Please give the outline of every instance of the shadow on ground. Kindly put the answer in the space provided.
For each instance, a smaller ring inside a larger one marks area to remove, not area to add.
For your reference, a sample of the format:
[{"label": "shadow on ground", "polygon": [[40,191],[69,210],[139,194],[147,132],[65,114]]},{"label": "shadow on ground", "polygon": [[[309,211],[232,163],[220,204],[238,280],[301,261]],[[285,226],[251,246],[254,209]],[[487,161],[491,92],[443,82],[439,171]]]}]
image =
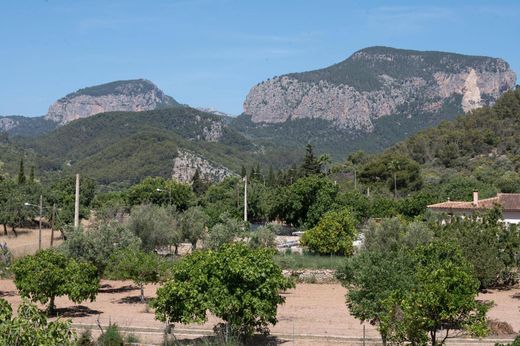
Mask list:
[{"label": "shadow on ground", "polygon": [[237,341],[230,341],[226,342],[222,337],[214,336],[208,336],[200,337],[195,339],[175,340],[172,335],[166,345],[192,345],[196,346],[223,345],[251,345],[268,346],[281,345],[290,341],[286,340],[281,340],[276,337],[271,336],[256,335],[252,337],[241,343]]},{"label": "shadow on ground", "polygon": [[137,287],[132,285],[128,285],[116,288],[114,288],[110,285],[108,284],[101,285],[101,286],[98,292],[99,293],[109,293],[107,294],[116,293],[122,293],[136,290],[140,289]]},{"label": "shadow on ground", "polygon": [[85,317],[93,315],[97,315],[102,313],[102,311],[94,310],[87,307],[86,306],[78,305],[79,306],[74,306],[63,308],[57,308],[56,311],[56,315],[62,317],[72,318]]},{"label": "shadow on ground", "polygon": [[136,296],[130,296],[122,298],[117,301],[118,304],[143,304],[143,306],[147,304],[151,299],[146,297],[144,298],[145,300],[146,301],[142,302],[141,299],[140,295]]}]

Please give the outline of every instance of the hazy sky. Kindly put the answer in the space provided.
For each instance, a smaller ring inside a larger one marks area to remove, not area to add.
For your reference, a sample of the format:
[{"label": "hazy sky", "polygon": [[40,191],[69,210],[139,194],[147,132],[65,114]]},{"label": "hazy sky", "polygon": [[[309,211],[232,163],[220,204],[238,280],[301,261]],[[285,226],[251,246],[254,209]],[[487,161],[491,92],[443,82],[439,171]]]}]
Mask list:
[{"label": "hazy sky", "polygon": [[223,0],[119,1],[115,0],[93,1],[29,1],[0,0],[0,115],[44,115],[52,102],[68,93],[83,87],[121,79],[147,78],[181,103],[212,108],[238,115],[242,110],[242,102],[251,87],[264,79],[285,73],[316,69],[341,61],[357,50],[368,46],[379,45],[422,50],[437,50],[500,57],[508,61],[516,72],[520,72],[520,1],[357,1]]}]

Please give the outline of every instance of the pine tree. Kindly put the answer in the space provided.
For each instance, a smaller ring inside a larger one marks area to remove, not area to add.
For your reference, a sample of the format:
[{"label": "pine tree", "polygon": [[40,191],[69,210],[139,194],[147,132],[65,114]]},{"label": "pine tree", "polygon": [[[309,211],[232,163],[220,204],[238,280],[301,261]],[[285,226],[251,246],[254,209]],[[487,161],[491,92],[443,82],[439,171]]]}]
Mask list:
[{"label": "pine tree", "polygon": [[35,179],[35,177],[34,166],[31,166],[29,178],[29,183],[34,183]]},{"label": "pine tree", "polygon": [[243,165],[242,164],[241,171],[241,177],[243,178],[247,175],[247,171],[245,166]]},{"label": "pine tree", "polygon": [[20,161],[20,165],[19,172],[17,181],[19,185],[24,184],[25,184],[26,180],[26,178],[24,168],[24,162],[22,157]]},{"label": "pine tree", "polygon": [[306,149],[306,155],[305,153],[304,161],[301,167],[302,172],[304,176],[307,176],[315,174],[319,174],[321,171],[321,165],[319,161],[314,154],[313,149],[311,144],[307,144]]}]

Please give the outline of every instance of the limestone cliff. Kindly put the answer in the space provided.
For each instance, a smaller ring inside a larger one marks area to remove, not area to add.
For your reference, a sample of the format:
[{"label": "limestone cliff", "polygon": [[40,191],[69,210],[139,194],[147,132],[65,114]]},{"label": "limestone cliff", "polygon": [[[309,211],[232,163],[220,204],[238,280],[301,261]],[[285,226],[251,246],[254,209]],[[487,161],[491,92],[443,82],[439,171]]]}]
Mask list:
[{"label": "limestone cliff", "polygon": [[91,116],[99,113],[115,111],[145,111],[160,108],[179,105],[174,99],[166,95],[154,84],[148,80],[140,79],[136,80],[118,81],[81,89],[60,99],[50,106],[45,119],[51,120],[62,125],[74,120]]},{"label": "limestone cliff", "polygon": [[179,149],[177,156],[174,160],[173,164],[172,177],[177,180],[186,183],[191,183],[196,170],[199,169],[200,174],[202,179],[207,181],[218,182],[229,176],[233,176],[237,174],[224,167],[211,162],[190,151]]},{"label": "limestone cliff", "polygon": [[341,128],[370,132],[373,128],[373,121],[383,117],[395,115],[405,115],[409,117],[419,114],[434,114],[444,112],[467,112],[478,107],[492,104],[502,94],[516,85],[516,75],[505,61],[496,58],[467,56],[452,53],[412,51],[382,47],[372,47],[358,51],[341,63],[319,70],[284,75],[262,82],[251,89],[244,103],[244,113],[250,115],[253,123],[282,123],[290,120],[312,118],[328,120]]}]

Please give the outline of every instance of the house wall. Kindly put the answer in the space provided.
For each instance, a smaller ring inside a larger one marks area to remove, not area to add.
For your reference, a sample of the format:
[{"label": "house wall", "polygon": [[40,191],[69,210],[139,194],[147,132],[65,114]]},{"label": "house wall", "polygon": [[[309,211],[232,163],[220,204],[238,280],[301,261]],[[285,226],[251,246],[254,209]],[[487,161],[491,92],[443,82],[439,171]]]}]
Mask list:
[{"label": "house wall", "polygon": [[517,211],[513,212],[509,211],[505,211],[503,214],[503,216],[504,222],[512,224],[519,224],[520,222],[520,212]]}]

